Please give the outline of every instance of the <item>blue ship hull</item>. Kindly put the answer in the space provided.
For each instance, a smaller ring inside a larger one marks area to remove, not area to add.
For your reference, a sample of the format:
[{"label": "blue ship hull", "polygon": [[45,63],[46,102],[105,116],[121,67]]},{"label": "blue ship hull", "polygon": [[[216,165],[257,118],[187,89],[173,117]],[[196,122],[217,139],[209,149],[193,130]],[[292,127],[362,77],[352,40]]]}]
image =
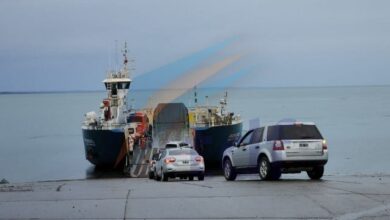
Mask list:
[{"label": "blue ship hull", "polygon": [[221,169],[221,161],[224,150],[229,147],[233,145],[240,135],[242,130],[242,122],[236,124],[219,126],[204,128],[193,128],[194,146],[198,153],[204,157],[205,164],[207,169],[217,170]]},{"label": "blue ship hull", "polygon": [[95,165],[101,167],[116,168],[123,167],[123,163],[126,155],[122,152],[125,148],[125,138],[124,133],[122,129],[105,130],[91,129],[82,129],[85,151],[86,159]]}]

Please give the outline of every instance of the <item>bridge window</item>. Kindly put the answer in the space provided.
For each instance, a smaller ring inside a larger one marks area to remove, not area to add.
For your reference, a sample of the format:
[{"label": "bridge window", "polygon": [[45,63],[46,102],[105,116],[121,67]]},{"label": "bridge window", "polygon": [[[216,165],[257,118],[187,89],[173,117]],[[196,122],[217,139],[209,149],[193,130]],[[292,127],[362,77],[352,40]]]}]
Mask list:
[{"label": "bridge window", "polygon": [[121,89],[129,89],[130,83],[128,82],[121,82],[123,83],[118,83],[118,88]]},{"label": "bridge window", "polygon": [[118,84],[114,83],[112,85],[112,95],[117,95],[117,85]]}]

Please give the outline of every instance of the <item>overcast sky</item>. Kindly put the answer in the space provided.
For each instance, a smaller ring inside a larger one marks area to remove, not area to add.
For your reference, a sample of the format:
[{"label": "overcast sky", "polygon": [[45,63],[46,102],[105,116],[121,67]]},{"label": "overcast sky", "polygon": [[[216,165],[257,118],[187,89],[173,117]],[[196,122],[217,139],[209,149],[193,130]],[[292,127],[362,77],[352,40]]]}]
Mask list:
[{"label": "overcast sky", "polygon": [[[234,78],[230,86],[255,86],[262,87],[285,86],[372,85],[390,84],[390,1],[367,0],[329,1],[318,0],[254,1],[201,0],[191,1],[174,0],[138,1],[81,1],[60,0],[36,1],[0,0],[0,91],[43,91],[76,90],[102,90],[101,82],[107,69],[115,64],[114,57],[115,41],[122,42],[126,40],[132,55],[136,61],[136,77],[171,64],[232,38],[234,42],[222,50],[220,54],[245,54],[233,71],[241,71],[250,68],[250,73]],[[211,58],[218,62],[218,53]],[[158,83],[158,79],[152,79],[151,83]]]}]

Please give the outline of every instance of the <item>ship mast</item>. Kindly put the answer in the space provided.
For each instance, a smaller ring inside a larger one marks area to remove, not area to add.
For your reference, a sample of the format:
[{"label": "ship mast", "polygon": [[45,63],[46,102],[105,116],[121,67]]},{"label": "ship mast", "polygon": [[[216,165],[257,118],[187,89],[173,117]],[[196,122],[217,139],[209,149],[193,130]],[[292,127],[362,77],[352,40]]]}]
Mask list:
[{"label": "ship mast", "polygon": [[197,86],[194,86],[194,104],[196,108],[198,106],[197,91]]},{"label": "ship mast", "polygon": [[221,110],[221,115],[224,115],[226,111],[227,101],[228,92],[226,90],[225,93],[224,98],[220,100]]},{"label": "ship mast", "polygon": [[125,42],[124,47],[123,51],[122,49],[123,61],[123,68],[120,72],[120,77],[130,78],[128,66],[128,60],[127,53],[128,51],[127,46],[127,42]]}]

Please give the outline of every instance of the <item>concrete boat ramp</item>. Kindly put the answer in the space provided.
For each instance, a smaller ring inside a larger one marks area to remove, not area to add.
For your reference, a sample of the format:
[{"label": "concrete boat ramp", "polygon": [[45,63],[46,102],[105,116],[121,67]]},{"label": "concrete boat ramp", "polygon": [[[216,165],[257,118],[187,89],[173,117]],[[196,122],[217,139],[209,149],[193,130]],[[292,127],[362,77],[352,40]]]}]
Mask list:
[{"label": "concrete boat ramp", "polygon": [[159,182],[143,178],[128,178],[77,180],[12,184],[0,184],[0,219],[390,219],[390,176],[325,176],[322,181],[310,181],[303,175],[288,175],[282,176],[282,180],[269,182],[260,181],[256,175],[240,176],[235,182],[228,182],[221,176],[206,176],[205,181],[171,180],[167,182]]}]

